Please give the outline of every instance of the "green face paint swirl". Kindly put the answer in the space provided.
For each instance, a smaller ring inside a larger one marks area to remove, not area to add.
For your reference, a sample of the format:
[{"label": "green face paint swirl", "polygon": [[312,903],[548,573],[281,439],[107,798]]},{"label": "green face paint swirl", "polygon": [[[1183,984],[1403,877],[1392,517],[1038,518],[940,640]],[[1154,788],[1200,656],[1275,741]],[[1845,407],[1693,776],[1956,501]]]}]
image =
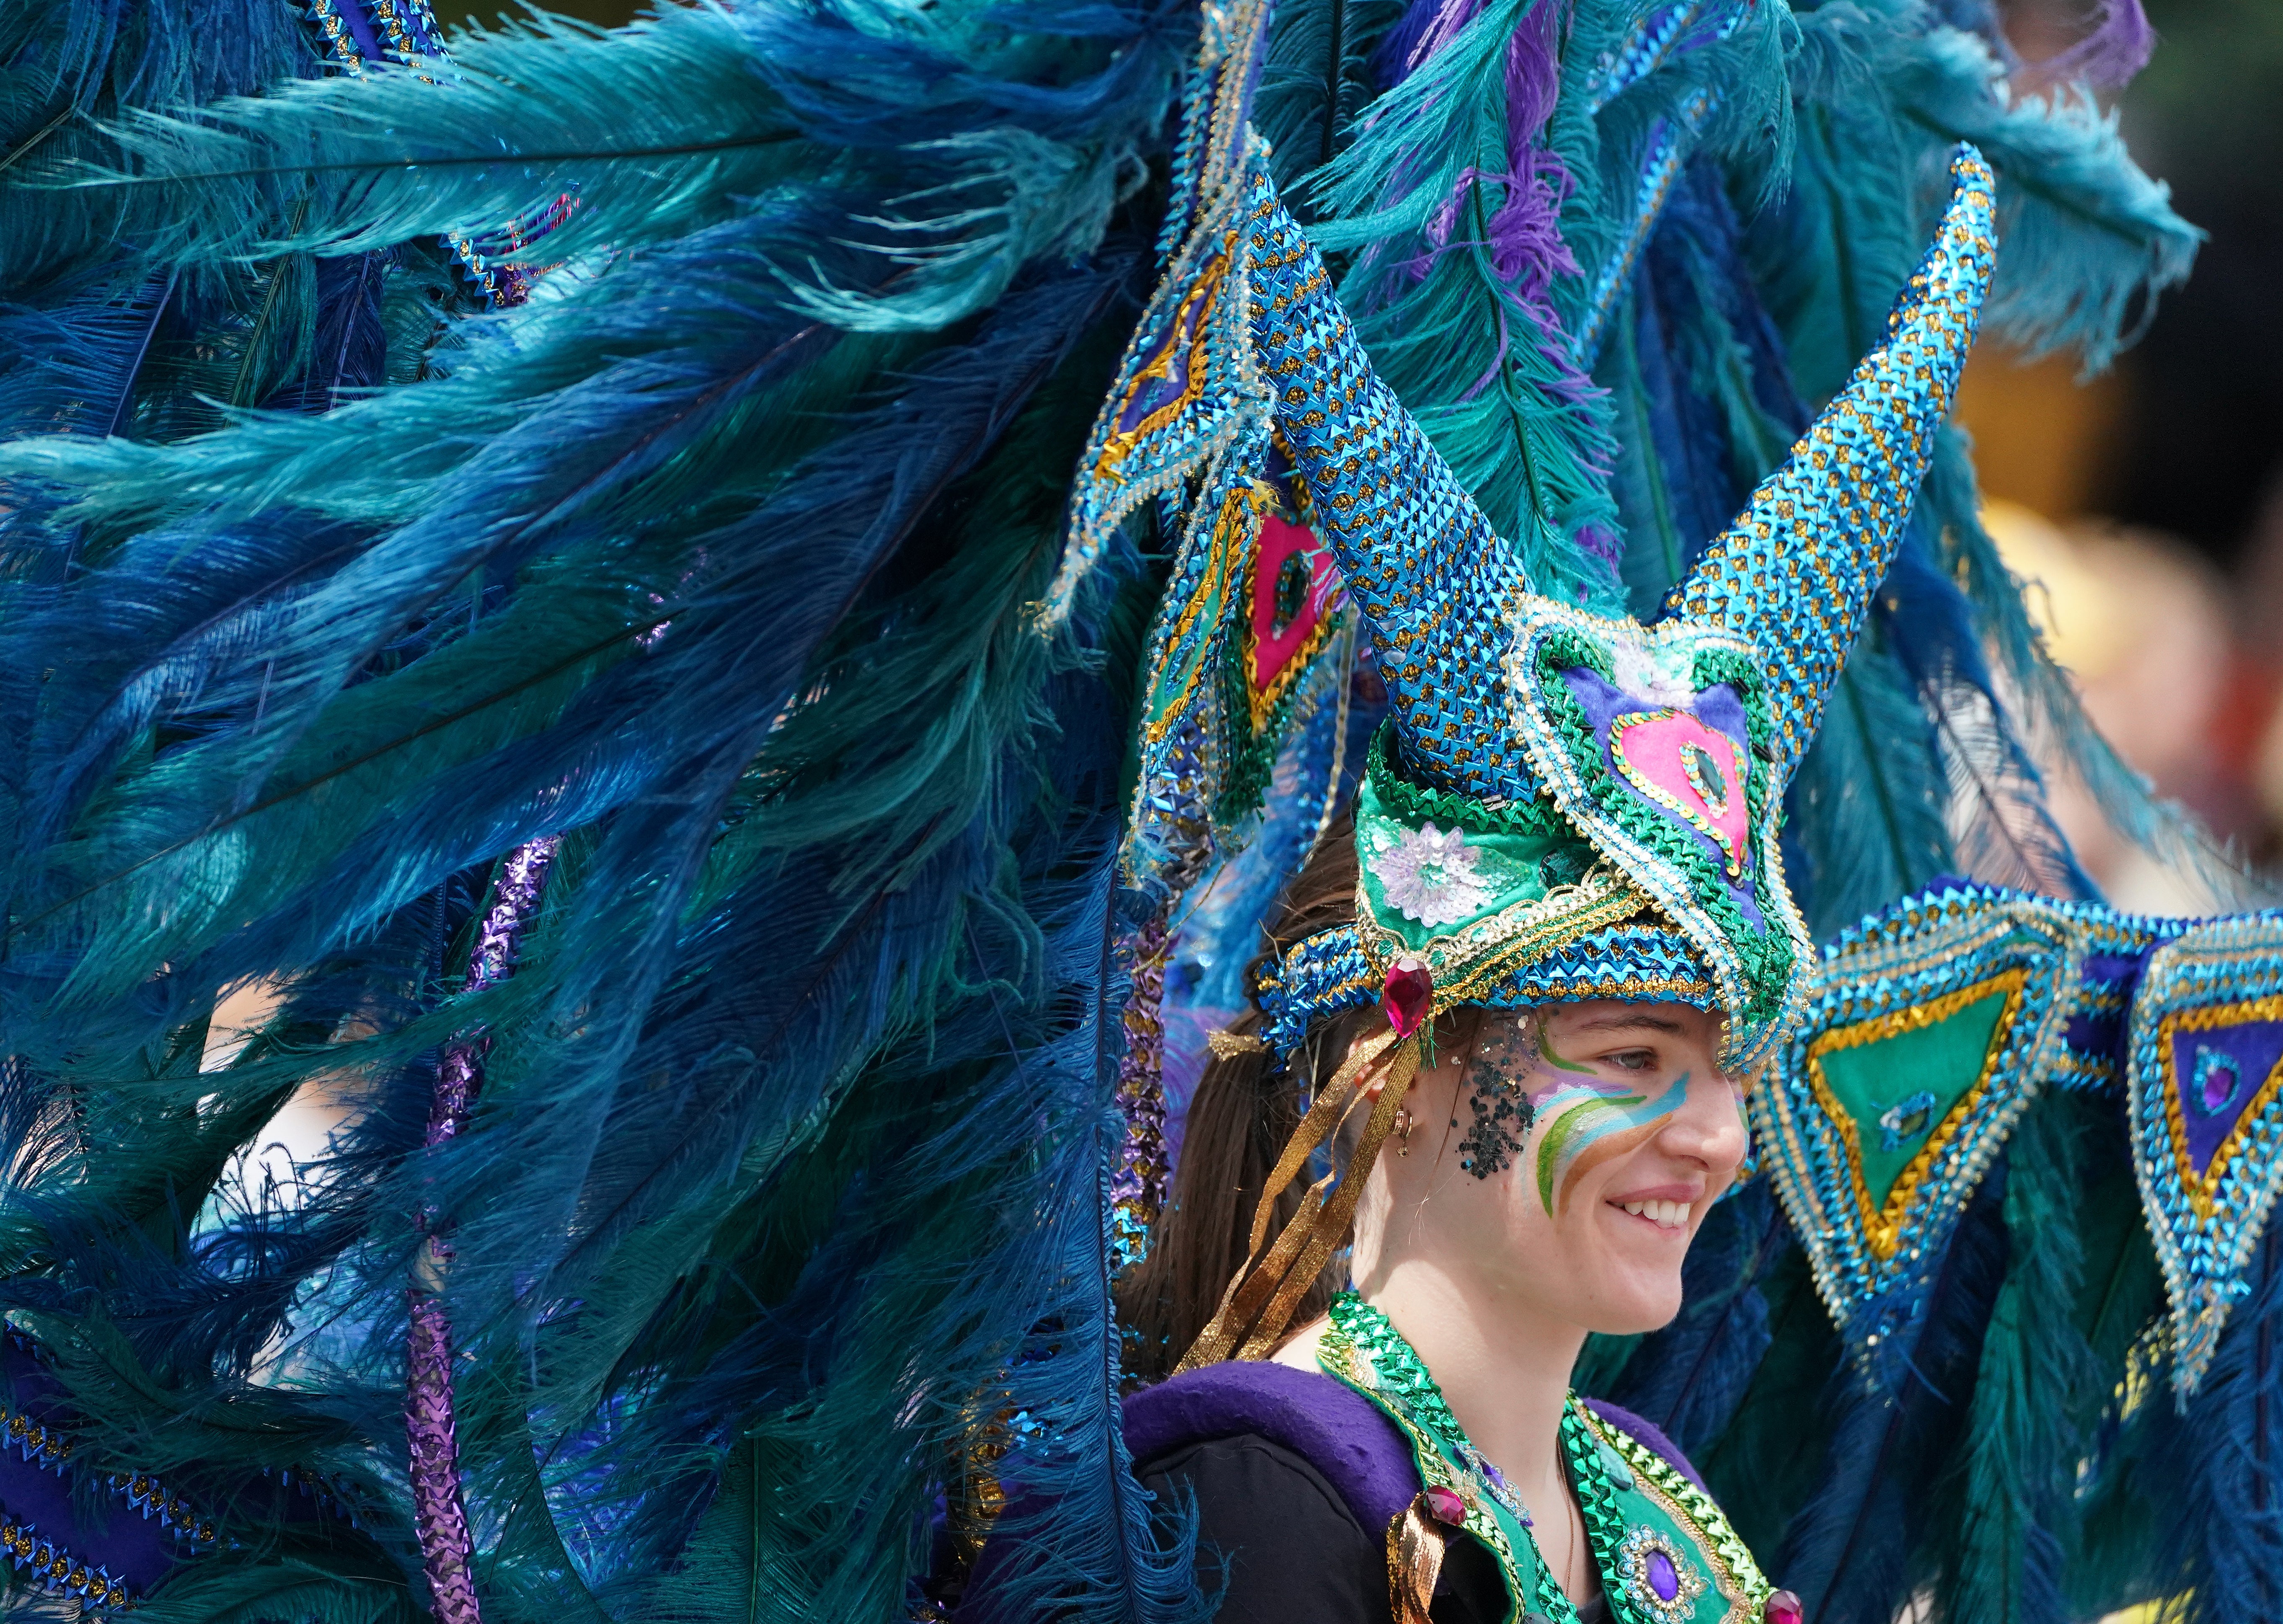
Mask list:
[{"label": "green face paint swirl", "polygon": [[[1559,1084],[1531,1099],[1535,1118],[1546,1125],[1536,1153],[1536,1178],[1542,1206],[1549,1216],[1554,1214],[1557,1185],[1565,1198],[1570,1181],[1590,1163],[1580,1161],[1598,1145],[1611,1154],[1640,1142],[1658,1122],[1676,1112],[1685,1101],[1691,1074],[1685,1072],[1653,1100],[1624,1084],[1601,1079]],[[1580,1071],[1586,1068],[1564,1066],[1564,1069]],[[1612,1138],[1625,1134],[1624,1143]]]},{"label": "green face paint swirl", "polygon": [[1558,1054],[1552,1046],[1547,1034],[1546,1016],[1541,1013],[1537,1023],[1537,1046],[1543,1058],[1551,1065],[1561,1071],[1585,1076],[1597,1075],[1592,1067],[1571,1062]]}]

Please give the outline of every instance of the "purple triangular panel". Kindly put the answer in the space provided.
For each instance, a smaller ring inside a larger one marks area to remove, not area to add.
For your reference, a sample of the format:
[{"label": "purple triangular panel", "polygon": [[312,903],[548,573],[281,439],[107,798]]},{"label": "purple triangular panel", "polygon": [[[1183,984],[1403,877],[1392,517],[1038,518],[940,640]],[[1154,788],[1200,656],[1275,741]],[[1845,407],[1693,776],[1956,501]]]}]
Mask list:
[{"label": "purple triangular panel", "polygon": [[2283,1054],[2283,1021],[2265,1020],[2200,1030],[2175,1030],[2171,1068],[2179,1095],[2187,1156],[2199,1177],[2209,1169],[2214,1154],[2228,1137]]}]

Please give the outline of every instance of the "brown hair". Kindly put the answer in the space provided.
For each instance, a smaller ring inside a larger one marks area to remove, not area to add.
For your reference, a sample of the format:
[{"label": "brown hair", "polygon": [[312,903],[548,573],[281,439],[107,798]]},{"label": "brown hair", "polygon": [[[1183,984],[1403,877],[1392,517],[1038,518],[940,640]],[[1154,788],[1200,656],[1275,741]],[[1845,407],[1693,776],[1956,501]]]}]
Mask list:
[{"label": "brown hair", "polygon": [[[1266,1177],[1302,1118],[1304,1086],[1311,1092],[1336,1069],[1365,1010],[1317,1022],[1289,1067],[1265,1049],[1212,1054],[1191,1100],[1169,1202],[1151,1231],[1149,1251],[1118,1280],[1115,1295],[1126,1335],[1127,1368],[1146,1380],[1162,1379],[1212,1320],[1230,1281],[1248,1261],[1250,1231]],[[1248,983],[1269,957],[1323,929],[1354,921],[1357,866],[1351,821],[1344,817],[1327,829],[1268,925],[1269,945],[1248,971]],[[1304,1325],[1325,1310],[1345,1263],[1336,1253],[1291,1316],[1290,1325]],[[1304,1184],[1297,1181],[1278,1197],[1272,1234],[1298,1211]],[[1250,1004],[1226,1029],[1234,1036],[1255,1037],[1262,1022],[1257,1004]]]}]

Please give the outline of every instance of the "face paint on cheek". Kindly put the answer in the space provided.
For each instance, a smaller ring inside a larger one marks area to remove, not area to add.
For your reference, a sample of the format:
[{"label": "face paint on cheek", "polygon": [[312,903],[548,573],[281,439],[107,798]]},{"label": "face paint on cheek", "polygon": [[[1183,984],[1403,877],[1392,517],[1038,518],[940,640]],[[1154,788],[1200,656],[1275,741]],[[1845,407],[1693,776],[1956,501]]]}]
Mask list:
[{"label": "face paint on cheek", "polygon": [[1653,1100],[1641,1093],[1615,1092],[1623,1085],[1576,1084],[1559,1086],[1536,1103],[1538,1119],[1547,1123],[1536,1154],[1536,1177],[1542,1206],[1549,1216],[1554,1215],[1557,1185],[1564,1200],[1576,1177],[1606,1156],[1582,1160],[1593,1147],[1617,1134],[1643,1130],[1623,1146],[1612,1146],[1612,1152],[1640,1142],[1659,1121],[1678,1110],[1685,1100],[1690,1076],[1685,1072]]}]

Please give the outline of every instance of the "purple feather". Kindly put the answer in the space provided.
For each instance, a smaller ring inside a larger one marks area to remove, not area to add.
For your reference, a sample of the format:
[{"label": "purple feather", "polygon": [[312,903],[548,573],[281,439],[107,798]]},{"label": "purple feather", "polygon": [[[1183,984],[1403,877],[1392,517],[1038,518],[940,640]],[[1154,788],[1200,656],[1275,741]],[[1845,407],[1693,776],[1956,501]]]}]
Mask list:
[{"label": "purple feather", "polygon": [[[1553,307],[1551,291],[1554,277],[1582,273],[1560,230],[1560,212],[1574,183],[1560,157],[1538,144],[1560,94],[1560,70],[1556,43],[1566,5],[1546,0],[1525,16],[1508,43],[1504,77],[1508,127],[1508,168],[1501,175],[1470,167],[1459,175],[1449,198],[1429,221],[1427,253],[1403,268],[1413,278],[1423,277],[1433,262],[1453,249],[1485,248],[1497,276],[1536,331],[1534,341],[1549,364],[1552,393],[1567,403],[1580,404],[1593,397],[1596,386],[1573,364],[1568,336]],[[1400,78],[1430,58],[1475,17],[1480,0],[1418,0],[1398,26],[1395,37],[1412,36]],[[1489,218],[1480,244],[1453,229],[1471,189],[1486,184],[1495,187],[1501,198]],[[1498,352],[1462,400],[1470,400],[1495,378],[1515,335],[1502,330]],[[1597,532],[1588,546],[1597,554],[1616,552],[1615,540]]]},{"label": "purple feather", "polygon": [[2155,35],[2139,0],[2105,0],[2104,14],[2099,24],[2084,38],[2055,56],[2037,66],[2036,76],[2044,82],[2081,81],[2100,88],[2118,89],[2129,82],[2147,64],[2154,48]]}]

